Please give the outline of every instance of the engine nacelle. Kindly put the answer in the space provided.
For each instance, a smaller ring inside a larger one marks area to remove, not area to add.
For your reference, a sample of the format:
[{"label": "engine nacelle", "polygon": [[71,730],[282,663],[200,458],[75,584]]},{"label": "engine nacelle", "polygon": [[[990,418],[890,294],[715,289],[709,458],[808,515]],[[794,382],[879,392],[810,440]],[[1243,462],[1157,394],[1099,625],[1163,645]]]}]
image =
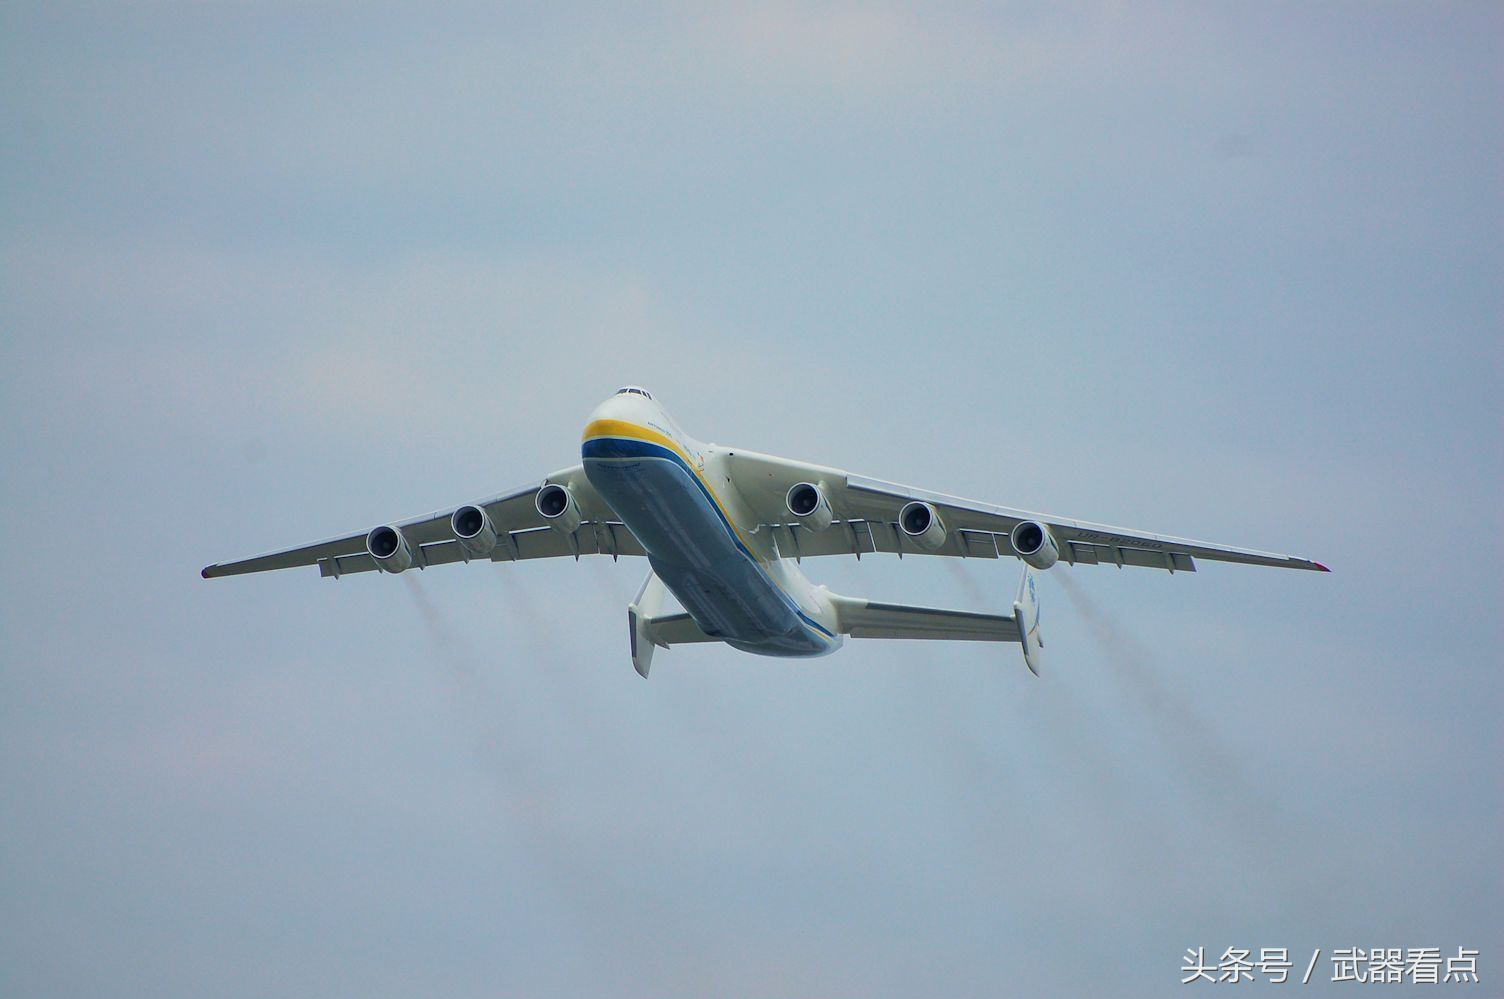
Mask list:
[{"label": "engine nacelle", "polygon": [[831,525],[833,518],[833,512],[823,489],[817,484],[806,482],[800,482],[791,487],[786,495],[786,506],[791,515],[803,526],[812,531],[823,531]]},{"label": "engine nacelle", "polygon": [[582,516],[571,491],[565,487],[557,484],[549,484],[540,489],[535,498],[536,509],[552,527],[566,534],[570,534],[577,530],[582,521]]},{"label": "engine nacelle", "polygon": [[1047,526],[1035,521],[1024,521],[1015,526],[1010,535],[1010,541],[1016,553],[1029,565],[1040,570],[1050,569],[1058,560],[1060,551],[1058,543]]},{"label": "engine nacelle", "polygon": [[924,502],[915,501],[907,504],[900,510],[899,521],[901,530],[922,549],[933,552],[938,550],[944,545],[946,538],[946,531],[937,511],[932,505]]},{"label": "engine nacelle", "polygon": [[367,551],[372,556],[380,570],[391,573],[400,573],[413,565],[412,551],[405,536],[399,528],[387,524],[373,529],[368,534],[366,540]]},{"label": "engine nacelle", "polygon": [[486,511],[478,506],[468,505],[458,508],[451,518],[451,530],[460,546],[472,556],[484,558],[489,557],[497,544],[498,534]]}]

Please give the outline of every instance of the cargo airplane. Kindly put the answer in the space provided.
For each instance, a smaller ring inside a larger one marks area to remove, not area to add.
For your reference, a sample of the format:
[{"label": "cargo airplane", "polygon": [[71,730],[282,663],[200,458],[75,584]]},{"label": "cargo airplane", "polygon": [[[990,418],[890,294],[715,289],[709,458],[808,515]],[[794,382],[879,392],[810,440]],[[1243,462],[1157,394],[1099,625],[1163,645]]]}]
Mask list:
[{"label": "cargo airplane", "polygon": [[[779,657],[818,657],[839,649],[844,637],[1018,642],[1029,670],[1038,673],[1041,642],[1036,574],[1058,564],[1135,566],[1190,573],[1199,559],[1322,571],[1327,567],[1307,559],[1211,544],[1004,508],[854,475],[841,470],[698,441],[686,434],[647,390],[629,385],[596,406],[583,431],[580,462],[537,483],[478,502],[304,546],[203,568],[203,578],[315,565],[325,578],[367,571],[397,573],[449,563],[592,555],[645,556],[651,570],[628,611],[631,660],[639,675],[647,677],[655,648],[719,641],[746,652]],[[894,604],[840,595],[809,581],[798,568],[804,558],[875,553],[994,559],[1014,556],[1026,564],[1011,615]],[[671,593],[683,610],[664,607]]]}]

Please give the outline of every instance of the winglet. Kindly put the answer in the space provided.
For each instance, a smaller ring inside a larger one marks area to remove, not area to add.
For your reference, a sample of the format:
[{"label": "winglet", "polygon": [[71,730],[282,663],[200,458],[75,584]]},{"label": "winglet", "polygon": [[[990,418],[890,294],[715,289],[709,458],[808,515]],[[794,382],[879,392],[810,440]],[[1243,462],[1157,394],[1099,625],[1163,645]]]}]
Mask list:
[{"label": "winglet", "polygon": [[210,570],[215,566],[207,566],[201,570],[201,577],[205,579],[211,578],[211,574]]},{"label": "winglet", "polygon": [[1329,573],[1332,571],[1329,567],[1322,563],[1313,561],[1313,565],[1320,571]]}]

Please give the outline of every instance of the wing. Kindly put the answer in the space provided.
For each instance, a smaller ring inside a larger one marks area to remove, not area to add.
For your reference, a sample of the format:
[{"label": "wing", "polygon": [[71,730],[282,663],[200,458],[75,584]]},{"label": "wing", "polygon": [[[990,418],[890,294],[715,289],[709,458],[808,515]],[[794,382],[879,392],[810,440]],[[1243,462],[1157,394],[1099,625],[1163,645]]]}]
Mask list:
[{"label": "wing", "polygon": [[[643,548],[627,527],[618,520],[589,484],[580,465],[551,474],[543,482],[521,488],[472,504],[485,510],[496,530],[498,541],[488,557],[490,562],[590,554],[643,555]],[[204,578],[316,565],[324,577],[338,577],[347,573],[377,570],[378,566],[366,547],[366,531],[202,569]],[[449,526],[453,508],[395,523],[411,547],[413,566],[424,567],[474,559],[459,543]],[[539,489],[548,484],[564,485],[573,495],[582,517],[579,529],[569,534],[551,527],[537,509],[534,501]]]},{"label": "wing", "polygon": [[[1018,557],[1009,537],[1019,522],[1032,521],[1046,525],[1060,546],[1060,559],[1073,564],[1106,564],[1150,567],[1173,571],[1195,571],[1195,559],[1202,559],[1329,572],[1324,565],[1304,558],[1202,542],[996,506],[847,473],[838,469],[796,462],[738,449],[729,459],[737,489],[753,509],[764,513],[761,529],[772,530],[781,555],[792,557],[878,552],[982,558]],[[827,496],[835,520],[827,529],[815,532],[794,521],[784,502],[789,488],[800,482],[818,483]],[[917,501],[933,506],[945,531],[944,543],[932,550],[921,547],[899,527],[899,513],[906,504]]]}]

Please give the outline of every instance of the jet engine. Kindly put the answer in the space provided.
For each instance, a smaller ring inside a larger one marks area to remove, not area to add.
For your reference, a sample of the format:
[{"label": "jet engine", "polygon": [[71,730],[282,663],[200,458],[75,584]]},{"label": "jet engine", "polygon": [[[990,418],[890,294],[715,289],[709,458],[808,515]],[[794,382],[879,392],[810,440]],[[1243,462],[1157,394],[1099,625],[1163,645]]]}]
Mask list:
[{"label": "jet engine", "polygon": [[1047,526],[1035,521],[1024,521],[1017,524],[1010,534],[1010,541],[1016,553],[1028,564],[1036,569],[1045,570],[1053,566],[1059,560],[1059,545]]},{"label": "jet engine", "polygon": [[812,531],[823,531],[831,525],[833,518],[832,510],[824,491],[819,485],[807,482],[800,482],[791,487],[786,495],[786,506],[791,515],[803,526]]},{"label": "jet engine", "polygon": [[380,570],[391,573],[399,573],[413,565],[413,555],[406,538],[399,528],[385,524],[370,531],[366,539],[367,550],[375,561]]},{"label": "jet engine", "polygon": [[544,517],[552,527],[566,534],[573,533],[581,524],[582,516],[571,492],[566,487],[556,484],[548,484],[540,489],[535,500],[535,506],[540,515]]},{"label": "jet engine", "polygon": [[946,531],[935,508],[930,504],[918,501],[907,503],[901,510],[899,516],[899,524],[904,533],[922,549],[933,552],[938,550],[944,545],[946,538]]},{"label": "jet engine", "polygon": [[489,556],[497,544],[498,534],[486,511],[478,506],[468,505],[458,508],[451,518],[451,530],[459,544],[471,556],[484,558]]}]

